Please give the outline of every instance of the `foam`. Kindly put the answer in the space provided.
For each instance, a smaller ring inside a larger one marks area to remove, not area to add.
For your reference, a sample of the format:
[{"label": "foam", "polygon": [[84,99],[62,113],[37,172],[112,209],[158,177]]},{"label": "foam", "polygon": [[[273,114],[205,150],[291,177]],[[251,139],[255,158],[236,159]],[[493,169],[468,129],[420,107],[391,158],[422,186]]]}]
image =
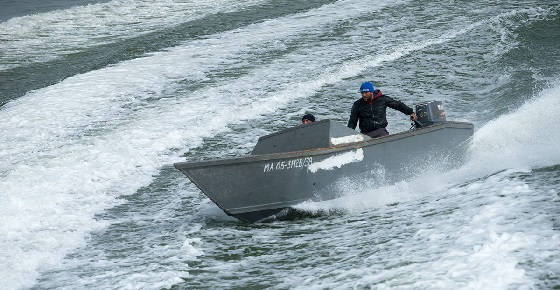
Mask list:
[{"label": "foam", "polygon": [[[538,247],[544,249],[552,245],[547,242],[541,244],[544,236],[550,235],[550,230],[539,215],[533,215],[529,218],[525,217],[523,221],[511,222],[528,205],[527,200],[531,199],[535,193],[528,185],[521,181],[508,177],[515,171],[505,171],[501,173],[471,184],[465,188],[453,188],[449,194],[463,191],[472,196],[481,195],[485,202],[483,206],[466,206],[461,209],[462,215],[468,217],[466,222],[457,221],[452,224],[462,224],[453,228],[455,240],[450,242],[450,247],[436,260],[430,263],[414,274],[418,280],[414,285],[418,287],[424,287],[428,285],[435,285],[439,288],[456,287],[467,289],[504,289],[514,285],[518,286],[533,287],[533,282],[519,265],[523,260],[519,253]],[[431,235],[436,230],[427,230],[418,234],[424,236]],[[453,218],[464,219],[458,215]]]},{"label": "foam", "polygon": [[308,170],[313,173],[315,173],[319,170],[331,170],[336,168],[340,168],[345,165],[351,163],[358,162],[362,161],[364,156],[363,151],[360,147],[360,149],[339,154],[329,157],[319,162],[315,162],[308,166]]},{"label": "foam", "polygon": [[544,90],[536,97],[528,101],[518,109],[511,113],[499,117],[487,123],[475,133],[470,150],[470,162],[466,165],[481,168],[488,168],[484,171],[508,168],[527,167],[537,168],[560,164],[560,152],[557,147],[560,142],[560,131],[555,128],[555,120],[560,104],[560,82]]},{"label": "foam", "polygon": [[365,139],[363,135],[357,134],[355,135],[353,135],[335,138],[331,138],[330,141],[332,145],[337,145],[351,143],[363,141]]},{"label": "foam", "polygon": [[[251,118],[257,118],[280,107],[297,98],[308,96],[325,84],[324,79],[289,87],[301,80],[289,75],[269,81],[270,73],[284,70],[292,64],[279,62],[254,71],[249,75],[216,87],[207,87],[202,91],[169,97],[180,88],[177,81],[205,79],[204,72],[224,64],[222,58],[199,52],[209,48],[223,47],[212,52],[235,57],[237,53],[246,53],[243,45],[254,45],[263,39],[254,36],[263,34],[268,40],[305,31],[309,19],[301,19],[295,23],[289,17],[284,19],[296,26],[278,34],[284,23],[277,20],[229,33],[216,35],[212,39],[189,42],[180,47],[66,79],[58,84],[32,92],[3,106],[0,111],[3,121],[0,130],[3,140],[0,155],[3,161],[0,167],[0,185],[3,189],[0,196],[5,202],[0,205],[0,214],[7,222],[1,224],[1,231],[5,233],[1,248],[11,250],[0,252],[3,262],[1,268],[7,288],[31,287],[41,272],[61,263],[65,254],[72,249],[83,244],[85,234],[90,230],[102,228],[106,224],[93,219],[94,214],[119,203],[118,196],[132,194],[139,188],[149,184],[161,166],[180,160],[173,149],[188,150],[201,144],[203,138],[227,131],[227,125]],[[273,86],[281,82],[280,91],[261,101],[263,86]],[[305,16],[321,20],[322,26],[331,22],[327,17],[310,13]],[[338,6],[329,6],[328,11],[338,11]],[[251,37],[251,43],[238,42]],[[298,23],[303,25],[302,31],[296,27]],[[200,67],[201,74],[192,67]],[[200,116],[213,116],[209,120]],[[332,82],[337,79],[327,76]],[[214,106],[218,102],[224,106]]]},{"label": "foam", "polygon": [[[2,107],[0,115],[4,121],[0,126],[0,157],[4,162],[0,166],[0,199],[8,201],[0,205],[0,217],[10,222],[0,223],[0,229],[4,234],[1,243],[3,264],[0,269],[8,288],[31,287],[39,273],[60,263],[67,252],[83,243],[85,234],[90,230],[103,228],[104,223],[92,219],[95,214],[119,203],[118,196],[134,193],[138,188],[149,184],[162,166],[178,160],[176,150],[188,150],[202,144],[202,139],[226,131],[228,125],[259,118],[297,99],[313,95],[323,87],[360,74],[367,69],[396,59],[426,47],[449,41],[477,25],[427,41],[422,45],[405,43],[394,52],[361,58],[338,65],[335,58],[319,64],[313,60],[322,55],[348,49],[352,43],[342,48],[333,41],[307,48],[301,48],[273,62],[253,69],[244,76],[196,91],[176,92],[182,89],[180,81],[193,82],[206,80],[206,73],[221,66],[236,67],[236,58],[252,49],[266,51],[268,44],[282,38],[319,32],[314,30],[342,19],[355,16],[360,3],[352,4],[350,9],[340,9],[345,2],[338,2],[303,14],[269,21],[233,31],[211,36],[207,39],[188,42],[178,47],[106,68],[69,78],[60,83],[31,93]],[[185,273],[166,274],[164,280],[172,284]],[[196,254],[198,243],[190,242],[183,250]],[[132,280],[145,281],[140,275]],[[139,283],[140,288],[148,285]]]},{"label": "foam", "polygon": [[0,39],[4,40],[0,45],[1,56],[0,61],[0,71],[30,63],[48,61],[63,55],[78,52],[90,47],[114,42],[120,40],[134,37],[163,28],[202,18],[211,14],[229,12],[239,10],[249,6],[260,4],[261,0],[246,1],[224,0],[198,1],[183,1],[173,0],[151,1],[114,0],[109,2],[75,7],[32,15],[13,18],[0,24]]},{"label": "foam", "polygon": [[[149,56],[128,61],[115,66],[94,71],[71,77],[60,83],[31,93],[2,107],[3,113],[8,122],[0,130],[7,139],[11,139],[15,142],[26,140],[19,146],[13,146],[0,153],[1,157],[9,160],[5,165],[18,161],[10,161],[15,155],[22,162],[27,161],[35,156],[23,157],[30,152],[46,152],[52,147],[62,146],[66,138],[78,134],[97,133],[100,126],[109,130],[127,121],[131,114],[140,114],[154,96],[160,96],[177,89],[177,81],[201,82],[209,79],[206,74],[214,70],[219,70],[225,66],[236,67],[239,58],[257,45],[257,49],[269,48],[270,42],[306,33],[313,27],[317,28],[363,12],[359,3],[354,3],[343,13],[339,13],[340,9],[349,3],[340,2],[315,9],[299,15],[270,20],[226,33],[221,33],[207,39],[191,41],[164,52],[153,53]],[[245,88],[244,94],[252,97],[245,100],[241,98],[230,98],[236,102],[245,102],[250,105],[254,96],[249,90],[262,89],[257,86],[249,87],[254,81],[249,77],[235,83],[222,91],[214,90],[207,93],[226,94]],[[334,76],[326,75],[321,79],[302,84],[302,88],[293,91],[303,92],[293,97],[287,96],[286,101],[299,97],[305,97],[307,92],[312,92],[329,83],[325,76],[335,82],[345,76]],[[284,62],[276,66],[266,67],[257,71],[253,75],[268,74],[283,80],[278,82],[272,82],[271,86],[288,88],[285,75],[281,72],[287,68]],[[205,95],[192,96],[190,102],[198,102],[211,103],[204,100]],[[290,67],[294,74],[304,75],[308,71]],[[181,100],[169,100],[165,106],[170,107]],[[95,90],[84,91],[83,87],[95,84]],[[35,106],[19,106],[23,102],[35,102]],[[255,107],[267,112],[266,102],[262,102],[265,108]],[[288,95],[293,92],[286,89],[281,93]],[[9,169],[0,167],[0,175]],[[299,55],[295,54],[295,59],[286,61],[297,62]]]},{"label": "foam", "polygon": [[[552,214],[539,211],[538,207],[542,206],[543,195],[521,179],[516,178],[519,172],[515,170],[507,170],[460,186],[455,185],[412,202],[401,200],[398,204],[387,207],[357,218],[360,212],[353,212],[343,222],[351,225],[335,225],[342,228],[342,235],[324,243],[342,247],[349,246],[354,253],[364,257],[334,264],[327,263],[317,268],[294,271],[284,279],[283,287],[322,288],[335,288],[350,281],[355,288],[377,287],[382,289],[387,288],[484,289],[531,288],[536,287],[535,278],[527,270],[526,260],[555,267],[554,254],[560,235],[554,231],[550,218]],[[353,197],[364,203],[370,203],[365,194]],[[362,245],[366,249],[354,249],[354,245]],[[367,222],[369,217],[373,225]]]},{"label": "foam", "polygon": [[494,48],[492,57],[496,59],[497,58],[504,55],[511,50],[516,47],[519,43],[515,32],[518,28],[528,24],[528,23],[544,19],[554,14],[554,8],[548,9],[540,7],[534,7],[518,10],[514,10],[508,13],[504,13],[500,18],[493,19],[489,28],[494,31],[499,36],[499,40]]}]

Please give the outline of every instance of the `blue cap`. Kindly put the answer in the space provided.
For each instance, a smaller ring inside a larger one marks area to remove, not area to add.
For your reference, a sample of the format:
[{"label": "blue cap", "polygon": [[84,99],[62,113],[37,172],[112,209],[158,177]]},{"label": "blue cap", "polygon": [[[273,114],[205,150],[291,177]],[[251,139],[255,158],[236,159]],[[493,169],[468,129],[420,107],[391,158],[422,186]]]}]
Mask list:
[{"label": "blue cap", "polygon": [[361,86],[360,87],[360,92],[372,92],[374,91],[374,87],[372,83],[370,82],[363,82]]}]

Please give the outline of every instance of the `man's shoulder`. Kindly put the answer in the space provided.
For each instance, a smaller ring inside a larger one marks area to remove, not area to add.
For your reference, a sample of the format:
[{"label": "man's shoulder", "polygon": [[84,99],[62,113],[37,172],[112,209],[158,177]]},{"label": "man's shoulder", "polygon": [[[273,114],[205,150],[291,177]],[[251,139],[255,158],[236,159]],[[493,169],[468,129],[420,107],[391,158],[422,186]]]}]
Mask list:
[{"label": "man's shoulder", "polygon": [[357,105],[364,103],[365,103],[362,98],[357,99],[354,103],[352,104]]},{"label": "man's shoulder", "polygon": [[383,93],[380,97],[379,95],[379,99],[381,99],[385,101],[391,101],[394,99],[388,95],[384,94]]}]

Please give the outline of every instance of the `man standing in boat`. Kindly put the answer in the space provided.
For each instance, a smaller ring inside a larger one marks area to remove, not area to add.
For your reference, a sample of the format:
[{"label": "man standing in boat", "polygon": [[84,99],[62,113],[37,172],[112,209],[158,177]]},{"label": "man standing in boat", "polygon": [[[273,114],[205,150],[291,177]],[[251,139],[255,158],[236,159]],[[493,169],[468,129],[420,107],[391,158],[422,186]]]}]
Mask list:
[{"label": "man standing in boat", "polygon": [[355,101],[352,107],[350,118],[347,126],[352,129],[355,129],[359,120],[359,127],[362,134],[365,134],[373,138],[385,136],[389,134],[386,128],[388,123],[386,119],[386,108],[389,107],[410,116],[411,120],[416,121],[417,117],[412,108],[399,101],[382,94],[381,90],[375,90],[373,84],[370,82],[363,82],[360,88],[360,92],[362,96],[359,100]]}]

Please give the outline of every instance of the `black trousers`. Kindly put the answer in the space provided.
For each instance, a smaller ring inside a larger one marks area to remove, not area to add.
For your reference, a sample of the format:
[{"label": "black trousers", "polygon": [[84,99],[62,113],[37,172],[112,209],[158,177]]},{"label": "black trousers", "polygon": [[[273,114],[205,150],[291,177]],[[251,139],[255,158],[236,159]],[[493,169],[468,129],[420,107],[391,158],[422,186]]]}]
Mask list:
[{"label": "black trousers", "polygon": [[364,133],[365,134],[372,138],[375,138],[385,136],[389,134],[386,128],[380,128],[378,129],[377,129]]}]

